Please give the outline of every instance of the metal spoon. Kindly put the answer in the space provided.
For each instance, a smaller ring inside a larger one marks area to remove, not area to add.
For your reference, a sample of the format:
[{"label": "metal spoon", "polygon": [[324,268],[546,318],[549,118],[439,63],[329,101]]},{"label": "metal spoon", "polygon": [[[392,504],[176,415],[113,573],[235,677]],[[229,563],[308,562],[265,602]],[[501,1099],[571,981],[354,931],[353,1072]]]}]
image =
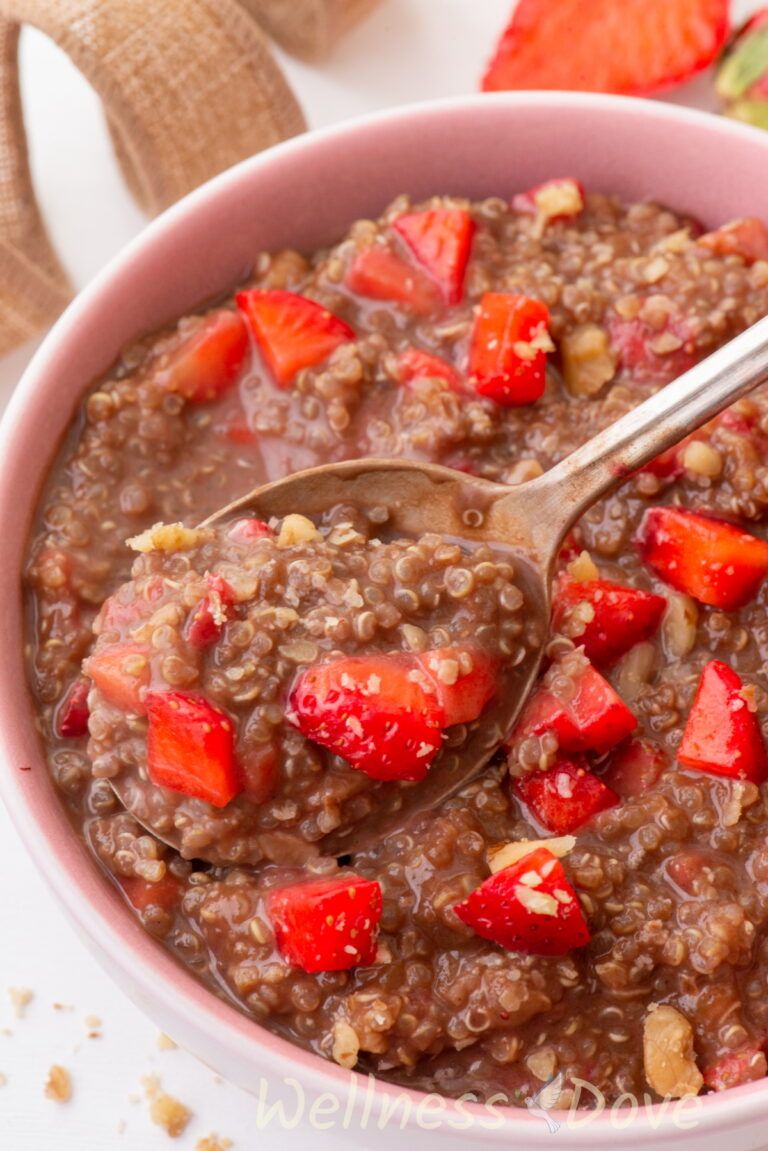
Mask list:
[{"label": "metal spoon", "polygon": [[[389,514],[387,529],[413,537],[432,531],[474,543],[487,542],[517,551],[529,609],[538,614],[542,639],[546,637],[550,619],[550,589],[556,557],[567,532],[590,506],[623,483],[629,476],[768,378],[768,317],[649,398],[540,477],[513,488],[434,465],[393,460],[363,459],[313,468],[255,489],[207,518],[207,525],[248,510],[265,519],[297,512],[314,519],[340,504],[352,504],[364,512],[385,507]],[[423,783],[396,791],[397,800],[347,829],[332,832],[320,843],[324,854],[353,853],[367,847],[412,816],[432,808],[477,777],[512,728],[539,672],[543,643],[518,666],[501,699],[483,715],[457,754],[443,754]]]}]

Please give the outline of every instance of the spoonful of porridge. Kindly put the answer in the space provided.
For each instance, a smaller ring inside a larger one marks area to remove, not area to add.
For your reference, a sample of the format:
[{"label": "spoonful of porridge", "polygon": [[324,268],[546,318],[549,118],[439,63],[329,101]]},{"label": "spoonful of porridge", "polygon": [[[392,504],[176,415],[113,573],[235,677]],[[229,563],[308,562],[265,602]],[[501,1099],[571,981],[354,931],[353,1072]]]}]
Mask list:
[{"label": "spoonful of porridge", "polygon": [[[768,377],[768,320],[762,321],[613,424],[540,477],[513,488],[434,465],[371,458],[314,468],[253,490],[194,528],[159,524],[129,542],[138,553],[131,581],[107,600],[96,622],[97,642],[84,668],[91,681],[90,752],[95,775],[109,779],[127,810],[182,855],[218,864],[297,863],[318,854],[353,854],[414,814],[430,809],[475,779],[498,749],[506,745],[518,776],[544,765],[553,752],[607,751],[635,729],[637,719],[597,668],[601,653],[616,658],[656,630],[666,601],[640,589],[617,589],[574,561],[558,602],[575,604],[574,644],[548,644],[555,562],[569,530],[588,507]],[[768,573],[768,544],[728,523],[671,506],[648,509],[636,543],[650,569],[672,586],[728,610],[749,600]],[[550,666],[539,680],[545,652]]]}]

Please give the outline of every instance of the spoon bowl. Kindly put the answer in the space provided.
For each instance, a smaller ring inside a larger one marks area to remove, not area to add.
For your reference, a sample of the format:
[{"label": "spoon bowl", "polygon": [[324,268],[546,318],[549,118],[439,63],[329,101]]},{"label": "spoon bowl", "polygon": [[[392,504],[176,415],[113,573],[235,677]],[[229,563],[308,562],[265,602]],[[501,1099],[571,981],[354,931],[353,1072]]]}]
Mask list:
[{"label": "spoon bowl", "polygon": [[[505,669],[504,689],[456,747],[449,742],[424,782],[391,790],[388,801],[352,827],[332,832],[321,841],[325,855],[354,854],[414,815],[431,809],[475,779],[511,732],[539,672],[550,620],[550,589],[557,556],[564,537],[583,512],[646,464],[768,378],[768,321],[767,317],[638,406],[538,478],[513,488],[432,464],[380,459],[362,459],[313,468],[257,488],[209,516],[201,526],[208,526],[246,512],[268,519],[300,512],[317,519],[340,505],[352,505],[378,523],[385,519],[387,532],[415,537],[432,532],[472,545],[486,543],[513,553],[517,579],[526,600],[529,630],[534,640],[519,665]],[[157,835],[176,848],[173,830],[150,828]],[[117,780],[113,783],[122,801],[130,810],[131,796]]]}]

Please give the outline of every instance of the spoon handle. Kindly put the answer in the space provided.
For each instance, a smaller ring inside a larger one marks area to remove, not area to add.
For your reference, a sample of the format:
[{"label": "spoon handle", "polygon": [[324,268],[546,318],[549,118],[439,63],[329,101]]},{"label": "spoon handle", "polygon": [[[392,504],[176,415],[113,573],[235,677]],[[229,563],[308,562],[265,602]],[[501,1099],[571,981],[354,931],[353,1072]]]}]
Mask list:
[{"label": "spoon handle", "polygon": [[546,553],[552,554],[565,534],[585,510],[601,497],[620,485],[630,475],[705,423],[731,404],[768,379],[768,321],[766,317],[655,394],[576,450],[538,479],[525,485],[531,499],[541,500],[542,516],[539,542]]}]

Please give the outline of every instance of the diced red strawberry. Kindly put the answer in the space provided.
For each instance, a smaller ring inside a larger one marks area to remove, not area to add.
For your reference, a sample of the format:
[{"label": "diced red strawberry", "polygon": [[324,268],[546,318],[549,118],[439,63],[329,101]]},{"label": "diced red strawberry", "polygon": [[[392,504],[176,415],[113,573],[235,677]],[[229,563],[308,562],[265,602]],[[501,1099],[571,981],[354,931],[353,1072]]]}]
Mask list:
[{"label": "diced red strawberry", "polygon": [[150,671],[147,646],[137,643],[125,642],[96,648],[83,664],[83,671],[94,683],[106,701],[125,712],[141,715],[147,711],[144,693],[150,682]]},{"label": "diced red strawberry", "polygon": [[653,787],[669,765],[663,749],[656,744],[644,739],[633,739],[624,746],[617,748],[601,777],[605,783],[623,798],[629,798],[643,794]]},{"label": "diced red strawberry", "polygon": [[[652,327],[639,318],[625,319],[611,314],[606,321],[611,347],[618,359],[620,367],[630,373],[633,380],[639,383],[663,384],[670,382],[692,367],[697,360],[690,346],[686,325],[682,320],[668,319],[666,326],[660,330]],[[657,352],[655,348],[663,347],[667,336],[679,342],[679,346],[669,351]]]},{"label": "diced red strawberry", "polygon": [[90,684],[85,678],[79,678],[69,688],[57,710],[56,719],[56,730],[58,735],[63,738],[76,738],[87,734],[89,717],[88,696]]},{"label": "diced red strawberry", "polygon": [[225,623],[235,602],[235,595],[231,586],[220,575],[210,575],[207,580],[209,589],[207,593],[192,610],[188,619],[186,629],[186,638],[192,647],[202,649],[217,641],[220,637]]},{"label": "diced red strawberry", "polygon": [[746,218],[733,221],[700,237],[696,243],[721,256],[739,255],[749,266],[759,260],[768,260],[768,227],[758,218]]},{"label": "diced red strawberry", "polygon": [[713,1091],[721,1091],[763,1078],[766,1074],[766,1057],[762,1048],[754,1042],[738,1051],[728,1053],[703,1068],[704,1084]]},{"label": "diced red strawberry", "polygon": [[280,952],[289,963],[309,973],[347,970],[357,966],[367,966],[375,963],[377,947],[376,940],[382,909],[381,889],[378,882],[349,874],[339,877],[312,880],[269,891],[266,904]]},{"label": "diced red strawberry", "polygon": [[660,479],[674,479],[683,474],[684,469],[682,460],[684,451],[688,444],[698,437],[695,432],[682,440],[676,445],[657,456],[638,471],[650,473]]},{"label": "diced red strawberry", "polygon": [[546,217],[547,221],[554,223],[573,218],[583,210],[585,201],[585,193],[583,185],[576,179],[566,177],[546,181],[514,195],[511,204],[513,210],[521,214]]},{"label": "diced red strawberry", "polygon": [[249,445],[255,443],[257,438],[256,434],[249,426],[245,419],[230,419],[214,426],[213,431],[220,439],[224,439],[234,444],[241,445]]},{"label": "diced red strawberry", "polygon": [[147,760],[150,779],[156,785],[203,800],[217,807],[224,807],[243,789],[235,759],[233,726],[229,717],[202,697],[174,691],[148,693],[146,699],[148,717]]},{"label": "diced red strawberry", "polygon": [[632,94],[652,94],[681,82],[711,64],[726,41],[729,27],[728,0],[603,0],[519,0],[481,85],[485,90],[526,89],[583,90]]},{"label": "diced red strawberry", "polygon": [[180,344],[166,354],[164,364],[154,377],[160,385],[192,402],[206,402],[214,400],[234,385],[242,371],[249,347],[248,332],[241,316],[225,309],[185,321]]},{"label": "diced red strawberry", "polygon": [[590,934],[578,898],[559,861],[547,848],[537,848],[514,864],[489,877],[462,902],[454,907],[457,916],[479,936],[511,951],[544,956],[559,956],[590,943]]},{"label": "diced red strawberry", "polygon": [[462,383],[460,375],[451,364],[440,358],[411,346],[397,356],[397,370],[400,382],[407,385],[419,379],[426,379],[435,378],[444,380],[454,390],[460,391]]},{"label": "diced red strawberry", "polygon": [[[498,691],[498,661],[481,649],[474,646],[470,648],[450,647],[431,650],[416,657],[417,662],[426,672],[433,684],[441,727],[470,723],[478,717]],[[463,671],[463,661],[471,659],[471,670]]]},{"label": "diced red strawberry", "polygon": [[244,792],[254,803],[264,803],[274,795],[279,781],[279,758],[277,748],[271,744],[260,744],[257,749],[251,749],[240,763],[240,771]]},{"label": "diced red strawberry", "polygon": [[421,781],[441,747],[441,715],[434,696],[420,682],[415,659],[405,654],[340,657],[312,666],[299,674],[290,692],[287,717],[305,736],[346,760],[350,765],[375,779]]},{"label": "diced red strawberry", "polygon": [[703,603],[728,611],[733,611],[743,606],[755,597],[768,572],[768,543],[733,525],[708,516],[673,507],[654,507],[645,513],[638,535],[638,542],[643,559],[666,583]]},{"label": "diced red strawberry", "polygon": [[461,301],[465,274],[476,227],[469,212],[461,209],[436,209],[427,211],[406,213],[394,219],[393,228],[400,235],[416,258],[436,283],[446,304],[455,305]]},{"label": "diced red strawberry", "polygon": [[339,345],[356,339],[353,329],[344,321],[313,300],[289,291],[252,289],[236,294],[236,302],[249,324],[262,355],[277,383],[282,387],[290,386],[299,370],[323,363]]},{"label": "diced red strawberry", "polygon": [[549,314],[547,307],[540,301],[512,293],[486,293],[480,301],[472,333],[469,356],[469,384],[476,392],[504,406],[517,406],[532,403],[542,396],[546,382],[546,354],[551,345],[548,334]]},{"label": "diced red strawberry", "polygon": [[234,522],[228,531],[228,537],[232,540],[239,543],[248,543],[259,538],[274,537],[274,532],[267,523],[254,517],[245,517]]},{"label": "diced red strawberry", "polygon": [[759,784],[768,777],[768,757],[757,716],[749,707],[741,677],[726,664],[713,659],[704,669],[678,752],[678,760],[687,767],[732,778],[746,779]]},{"label": "diced red strawberry", "polygon": [[442,303],[440,292],[433,280],[417,267],[402,258],[389,248],[377,244],[357,251],[346,272],[345,283],[349,290],[364,297],[401,303],[416,315],[427,315],[439,309]]},{"label": "diced red strawberry", "polygon": [[150,618],[157,606],[165,591],[165,582],[162,576],[151,576],[143,586],[143,594],[139,595],[132,594],[130,599],[123,599],[125,593],[122,588],[103,602],[96,623],[97,634],[117,629],[122,635],[130,631],[133,627]]},{"label": "diced red strawberry", "polygon": [[548,831],[561,835],[575,831],[596,814],[619,803],[620,797],[601,780],[587,769],[586,762],[579,758],[560,757],[551,769],[528,774],[517,779],[514,784],[514,790],[518,797],[532,812],[539,824]]},{"label": "diced red strawberry", "polygon": [[656,632],[668,602],[663,597],[634,588],[600,579],[578,582],[562,576],[558,582],[553,610],[553,628],[561,630],[579,645],[583,645],[587,658],[598,667],[609,666],[637,644],[648,639]]},{"label": "diced red strawberry", "polygon": [[513,741],[550,731],[556,735],[560,750],[565,752],[608,751],[636,729],[637,719],[604,677],[585,660],[581,666],[574,666],[569,673],[573,680],[573,694],[566,700],[560,698],[549,689],[547,677],[525,707],[513,736]]},{"label": "diced red strawberry", "polygon": [[182,884],[176,877],[167,873],[163,878],[155,882],[151,882],[136,876],[120,877],[119,882],[129,901],[135,909],[142,912],[152,907],[158,907],[166,911],[171,911],[179,904],[182,894]]}]

